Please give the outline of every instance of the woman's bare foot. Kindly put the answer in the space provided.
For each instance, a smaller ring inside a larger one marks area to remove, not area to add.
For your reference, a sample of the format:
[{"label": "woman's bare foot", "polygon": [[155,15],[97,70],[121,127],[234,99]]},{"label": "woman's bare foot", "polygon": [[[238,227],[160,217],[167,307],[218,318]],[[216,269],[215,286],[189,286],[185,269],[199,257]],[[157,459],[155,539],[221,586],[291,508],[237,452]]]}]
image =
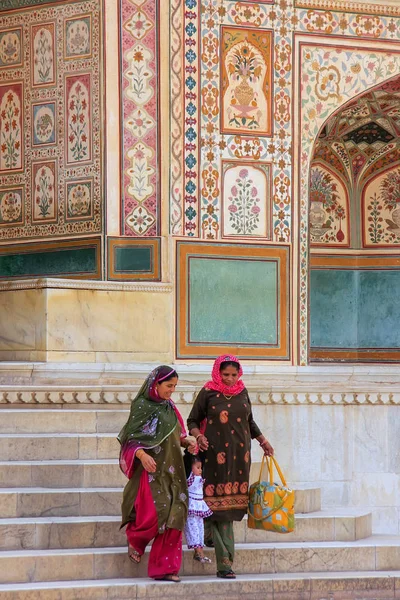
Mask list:
[{"label": "woman's bare foot", "polygon": [[135,564],[139,564],[141,560],[141,556],[139,552],[134,549],[131,545],[128,545],[128,555],[130,560]]}]

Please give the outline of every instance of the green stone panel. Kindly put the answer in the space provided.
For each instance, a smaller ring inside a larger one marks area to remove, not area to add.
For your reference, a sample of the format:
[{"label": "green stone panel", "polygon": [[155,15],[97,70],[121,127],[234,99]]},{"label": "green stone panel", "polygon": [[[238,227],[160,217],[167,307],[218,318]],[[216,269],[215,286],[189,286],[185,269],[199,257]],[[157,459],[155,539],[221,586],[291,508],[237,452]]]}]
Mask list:
[{"label": "green stone panel", "polygon": [[400,270],[390,270],[380,271],[375,270],[360,272],[360,284],[358,304],[358,340],[359,348],[391,348],[396,349],[400,348],[400,301]]},{"label": "green stone panel", "polygon": [[380,348],[395,349],[400,348],[400,270],[371,270],[367,271],[347,270],[311,270],[310,307],[311,335],[311,348],[348,348],[355,349]]},{"label": "green stone panel", "polygon": [[39,251],[30,253],[8,254],[0,255],[0,278],[47,276],[62,276],[78,274],[93,274],[97,272],[97,251],[95,247],[84,247],[86,248],[63,249],[52,251]]},{"label": "green stone panel", "polygon": [[189,343],[272,345],[278,345],[279,304],[279,290],[277,276],[279,266],[277,261],[204,258],[192,256],[189,260],[189,322],[190,328]]},{"label": "green stone panel", "polygon": [[153,247],[151,246],[144,247],[136,246],[130,247],[114,247],[114,271],[117,273],[151,273],[153,270]]},{"label": "green stone panel", "polygon": [[333,270],[312,270],[310,277],[310,297],[311,347],[338,348],[357,348],[357,316],[358,272],[350,270],[337,271]]}]

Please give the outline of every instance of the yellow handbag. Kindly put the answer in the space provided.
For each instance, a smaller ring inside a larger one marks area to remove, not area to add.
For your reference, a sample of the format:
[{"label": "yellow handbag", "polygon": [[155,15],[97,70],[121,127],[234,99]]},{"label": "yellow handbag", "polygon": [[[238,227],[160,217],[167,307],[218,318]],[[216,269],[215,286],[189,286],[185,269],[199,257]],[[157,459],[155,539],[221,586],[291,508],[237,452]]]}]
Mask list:
[{"label": "yellow handbag", "polygon": [[[248,527],[254,529],[262,529],[268,531],[283,533],[289,533],[293,531],[295,526],[294,504],[295,496],[294,491],[288,488],[282,472],[275,458],[263,456],[258,481],[251,485],[249,491],[248,518]],[[269,475],[269,482],[261,481],[265,461],[267,463]],[[281,485],[274,483],[274,465],[281,480]]]}]

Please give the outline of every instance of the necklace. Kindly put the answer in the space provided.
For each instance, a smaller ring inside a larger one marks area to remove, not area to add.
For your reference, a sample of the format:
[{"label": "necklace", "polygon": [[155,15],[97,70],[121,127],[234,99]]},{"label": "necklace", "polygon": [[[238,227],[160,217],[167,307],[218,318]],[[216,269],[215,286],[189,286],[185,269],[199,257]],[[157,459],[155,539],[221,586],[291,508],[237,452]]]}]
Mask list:
[{"label": "necklace", "polygon": [[224,398],[229,401],[230,400],[232,399],[233,395],[229,396],[227,396],[223,393]]}]

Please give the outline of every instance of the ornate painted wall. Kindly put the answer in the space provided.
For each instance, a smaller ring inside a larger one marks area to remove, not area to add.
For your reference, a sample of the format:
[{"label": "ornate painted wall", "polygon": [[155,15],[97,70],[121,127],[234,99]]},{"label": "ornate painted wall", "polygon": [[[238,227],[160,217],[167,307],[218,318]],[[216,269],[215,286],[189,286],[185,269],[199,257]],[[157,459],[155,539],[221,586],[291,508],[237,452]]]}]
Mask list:
[{"label": "ornate painted wall", "polygon": [[[172,71],[171,76],[171,187],[170,230],[173,235],[212,241],[262,242],[287,247],[293,256],[291,268],[290,360],[304,364],[308,362],[310,317],[309,238],[314,252],[324,248],[336,251],[372,247],[371,234],[373,211],[371,196],[382,183],[371,176],[378,169],[383,172],[385,163],[392,162],[398,144],[397,103],[397,84],[389,82],[400,72],[400,8],[379,3],[314,0],[240,1],[206,0],[186,0],[185,5],[171,0]],[[393,203],[380,210],[388,243],[395,243],[396,222],[389,217],[394,209]],[[323,129],[328,119],[340,112],[333,131]],[[184,274],[188,281],[187,290],[195,289],[194,275],[189,270]],[[361,178],[367,184],[368,199],[362,199]],[[178,293],[178,312],[189,299],[179,297]],[[278,304],[282,308],[287,300],[278,293]],[[274,359],[273,353],[266,351],[263,359]],[[249,341],[244,334],[240,341],[243,345]],[[357,98],[364,92],[368,92],[362,101]],[[221,258],[227,256],[221,244]],[[252,293],[258,288],[248,283]]]},{"label": "ornate painted wall", "polygon": [[0,14],[0,240],[49,239],[59,236],[78,237],[102,232],[103,190],[102,174],[101,89],[101,0],[88,0],[84,2],[60,3],[31,9],[27,8]]}]

